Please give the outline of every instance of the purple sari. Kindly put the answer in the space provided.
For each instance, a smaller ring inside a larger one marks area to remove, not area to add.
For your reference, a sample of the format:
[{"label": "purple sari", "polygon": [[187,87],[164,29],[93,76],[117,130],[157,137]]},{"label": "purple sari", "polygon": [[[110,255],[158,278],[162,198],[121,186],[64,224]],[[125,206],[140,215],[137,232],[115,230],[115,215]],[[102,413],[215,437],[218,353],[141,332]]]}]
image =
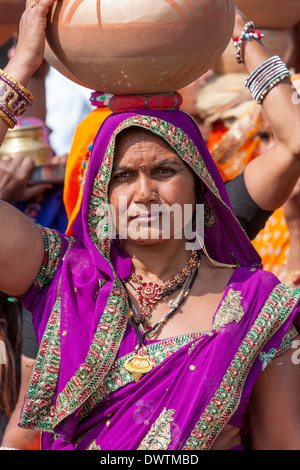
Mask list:
[{"label": "purple sari", "polygon": [[[43,449],[161,449],[210,449],[227,423],[243,428],[251,392],[263,368],[273,357],[289,348],[297,333],[295,327],[300,291],[280,284],[278,279],[260,269],[260,258],[234,215],[222,180],[196,125],[190,117],[181,111],[143,111],[121,113],[107,117],[95,139],[85,180],[82,206],[73,227],[74,240],[52,231],[50,238],[49,264],[46,268],[49,283],[42,287],[38,280],[22,300],[33,313],[33,321],[40,343],[40,350],[27,394],[21,418],[21,426],[43,431]],[[137,383],[124,368],[124,361],[133,354],[137,341],[136,335],[128,321],[128,302],[121,281],[130,275],[132,262],[116,240],[111,240],[111,217],[107,207],[108,199],[107,192],[113,161],[115,139],[119,132],[130,126],[142,127],[163,137],[205,185],[207,189],[203,201],[210,215],[204,235],[205,252],[212,262],[236,268],[215,314],[211,330],[159,341],[147,341],[147,351],[156,366]]]}]

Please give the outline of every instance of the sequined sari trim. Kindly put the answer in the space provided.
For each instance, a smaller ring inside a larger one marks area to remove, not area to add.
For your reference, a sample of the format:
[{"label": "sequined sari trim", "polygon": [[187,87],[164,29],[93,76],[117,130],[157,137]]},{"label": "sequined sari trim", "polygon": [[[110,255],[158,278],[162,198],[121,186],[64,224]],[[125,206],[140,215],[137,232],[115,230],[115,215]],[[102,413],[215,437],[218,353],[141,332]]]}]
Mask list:
[{"label": "sequined sari trim", "polygon": [[20,420],[20,424],[24,428],[34,429],[42,431],[51,431],[53,420],[53,408],[52,403],[57,384],[60,367],[60,340],[59,336],[60,324],[60,310],[61,306],[60,287],[59,288],[56,301],[43,336],[32,374]]},{"label": "sequined sari trim", "polygon": [[44,257],[43,261],[42,266],[38,275],[34,282],[34,286],[40,289],[49,283],[52,279],[56,271],[60,258],[62,250],[62,242],[60,234],[56,230],[52,229],[46,228],[40,225],[38,225],[43,237],[44,243]]},{"label": "sequined sari trim", "polygon": [[176,411],[173,409],[169,409],[168,411],[165,407],[157,419],[152,425],[150,430],[145,437],[138,448],[138,450],[167,450],[172,439],[171,428],[171,424],[174,420],[173,415]]}]

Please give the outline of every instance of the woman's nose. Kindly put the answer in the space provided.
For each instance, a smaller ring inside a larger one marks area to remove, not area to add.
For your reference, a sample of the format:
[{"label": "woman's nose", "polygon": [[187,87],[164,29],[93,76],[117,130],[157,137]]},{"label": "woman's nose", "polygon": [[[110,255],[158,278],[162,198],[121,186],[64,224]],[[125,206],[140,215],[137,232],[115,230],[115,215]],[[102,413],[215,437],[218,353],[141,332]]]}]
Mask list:
[{"label": "woman's nose", "polygon": [[152,202],[157,201],[158,195],[153,180],[146,175],[142,174],[137,178],[136,183],[136,187],[135,194],[136,202]]}]

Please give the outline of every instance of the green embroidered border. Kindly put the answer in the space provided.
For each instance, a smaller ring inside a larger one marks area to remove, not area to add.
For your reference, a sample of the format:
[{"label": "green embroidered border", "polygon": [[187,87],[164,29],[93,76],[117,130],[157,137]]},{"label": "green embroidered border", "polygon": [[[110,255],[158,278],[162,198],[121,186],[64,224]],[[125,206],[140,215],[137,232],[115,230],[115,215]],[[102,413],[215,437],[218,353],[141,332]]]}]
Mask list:
[{"label": "green embroidered border", "polygon": [[57,398],[56,409],[55,425],[82,406],[91,395],[97,389],[111,367],[123,336],[127,323],[127,304],[122,293],[120,281],[115,280],[114,286],[111,291],[107,304],[98,326],[91,346],[85,361],[71,378]]},{"label": "green embroidered border", "polygon": [[289,328],[282,341],[279,348],[276,352],[274,357],[276,358],[291,348],[294,341],[298,336],[299,338],[299,333],[295,325],[293,323]]},{"label": "green embroidered border", "polygon": [[182,450],[206,450],[210,449],[214,441],[238,407],[243,387],[250,369],[257,356],[262,348],[270,338],[286,320],[296,305],[300,298],[300,290],[280,284],[273,289],[264,306],[240,347],[225,375],[219,388],[205,410],[195,427]]},{"label": "green embroidered border", "polygon": [[33,283],[36,287],[40,289],[49,283],[52,279],[54,275],[58,265],[62,249],[62,241],[60,236],[58,232],[53,229],[49,229],[37,224],[42,234],[44,242],[44,258],[42,266],[38,275]]},{"label": "green embroidered border", "polygon": [[[49,432],[62,420],[80,407],[99,386],[103,376],[110,369],[127,323],[127,312],[126,307],[123,303],[122,291],[120,287],[113,287],[108,302],[99,324],[87,358],[57,397],[56,406],[51,406],[58,379],[60,359],[60,346],[59,342],[61,297],[59,292],[43,337],[27,394],[21,420],[22,427]],[[122,312],[121,316],[115,315],[119,302],[123,304],[119,307]]]},{"label": "green embroidered border", "polygon": [[60,366],[60,340],[59,336],[61,300],[59,287],[57,298],[45,331],[39,350],[26,395],[23,409],[20,420],[20,427],[42,431],[52,431],[53,413],[52,401],[56,389]]}]

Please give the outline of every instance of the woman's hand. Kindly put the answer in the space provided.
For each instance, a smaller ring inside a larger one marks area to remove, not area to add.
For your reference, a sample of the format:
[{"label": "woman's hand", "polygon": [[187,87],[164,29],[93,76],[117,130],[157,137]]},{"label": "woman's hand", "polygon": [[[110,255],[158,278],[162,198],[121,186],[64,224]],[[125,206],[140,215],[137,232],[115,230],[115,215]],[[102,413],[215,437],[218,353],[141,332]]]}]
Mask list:
[{"label": "woman's hand", "polygon": [[37,5],[32,7],[33,3],[33,0],[26,0],[26,7],[20,21],[18,41],[15,52],[5,69],[8,74],[21,83],[26,86],[31,76],[39,67],[42,63],[44,57],[45,39],[45,33],[47,22],[47,16],[51,8],[56,0],[36,0]]},{"label": "woman's hand", "polygon": [[52,187],[48,184],[42,184],[30,186],[28,185],[35,166],[33,160],[28,157],[17,156],[13,158],[7,157],[0,159],[0,199],[10,203],[22,202],[43,194],[44,192]]},{"label": "woman's hand", "polygon": [[[47,22],[47,16],[55,1],[61,0],[26,0],[26,8],[20,20],[19,37],[15,52],[3,71],[26,88],[29,80],[35,71],[41,66],[44,57],[45,39],[45,33]],[[0,145],[1,145],[8,129],[8,123],[4,119],[0,119]]]}]

